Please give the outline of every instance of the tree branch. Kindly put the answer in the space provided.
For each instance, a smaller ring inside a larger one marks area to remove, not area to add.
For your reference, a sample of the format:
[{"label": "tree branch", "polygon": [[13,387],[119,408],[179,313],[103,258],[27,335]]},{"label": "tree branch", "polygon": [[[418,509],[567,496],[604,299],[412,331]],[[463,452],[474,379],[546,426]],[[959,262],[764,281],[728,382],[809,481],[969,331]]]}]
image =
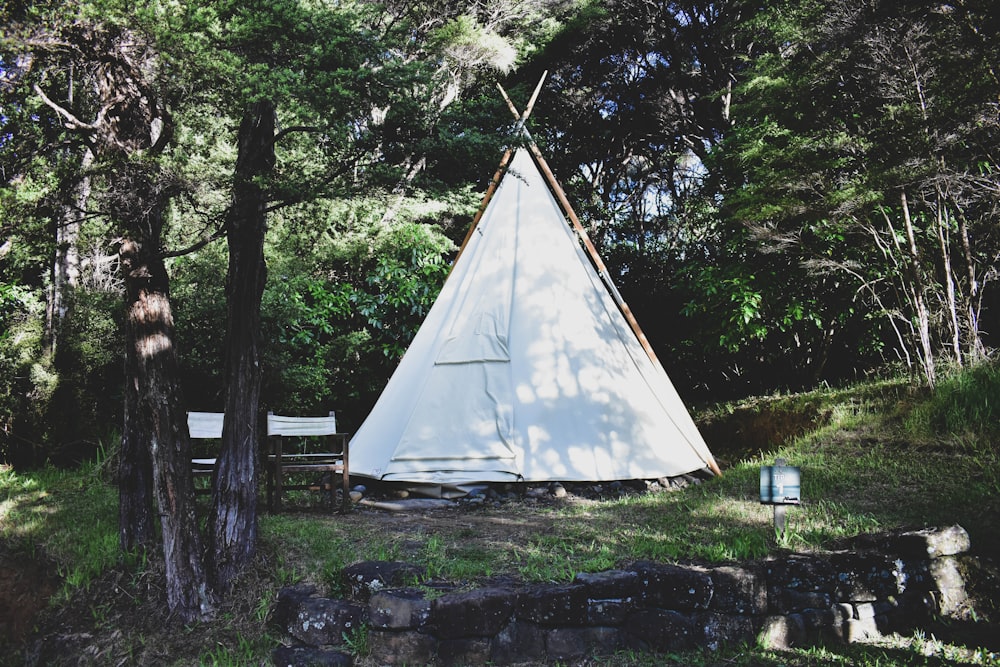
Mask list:
[{"label": "tree branch", "polygon": [[295,132],[302,132],[317,133],[322,131],[322,128],[315,126],[291,126],[284,129],[275,134],[274,138],[274,142],[277,143],[283,138],[288,135]]},{"label": "tree branch", "polygon": [[164,252],[160,255],[164,259],[186,255],[201,249],[209,244],[226,236],[226,226],[222,225],[211,234],[203,238],[189,246],[178,250]]},{"label": "tree branch", "polygon": [[32,86],[37,95],[41,98],[44,103],[65,119],[65,125],[67,129],[88,131],[93,132],[97,130],[97,123],[89,124],[82,121],[66,109],[49,98],[37,83]]},{"label": "tree branch", "polygon": [[313,194],[319,189],[328,185],[353,169],[354,163],[352,162],[341,163],[340,168],[336,169],[329,173],[322,179],[313,186],[305,188],[306,194],[281,200],[267,207],[265,212],[269,213],[310,200],[317,196]]}]

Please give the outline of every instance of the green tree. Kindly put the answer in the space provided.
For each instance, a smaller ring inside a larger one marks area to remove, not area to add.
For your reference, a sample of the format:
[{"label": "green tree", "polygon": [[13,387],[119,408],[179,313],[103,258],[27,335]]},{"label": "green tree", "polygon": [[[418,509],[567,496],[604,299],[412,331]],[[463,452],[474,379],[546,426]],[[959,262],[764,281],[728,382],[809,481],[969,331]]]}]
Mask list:
[{"label": "green tree", "polygon": [[897,349],[906,362],[919,365],[928,384],[935,384],[937,358],[945,349],[956,364],[982,355],[983,347],[977,317],[995,246],[995,149],[998,126],[993,109],[999,91],[994,70],[995,48],[984,36],[982,26],[995,24],[993,7],[920,3],[903,6],[872,2],[861,10],[847,3],[791,3],[774,5],[755,25],[769,47],[742,81],[734,105],[735,130],[726,148],[730,191],[727,200],[736,219],[745,222],[757,240],[815,276],[834,276],[857,293],[861,308],[881,313],[893,331]]},{"label": "green tree", "polygon": [[150,497],[157,501],[167,574],[167,597],[170,608],[184,620],[199,618],[210,610],[195,514],[189,443],[179,385],[168,279],[161,247],[166,208],[177,187],[171,175],[162,168],[159,158],[170,140],[173,122],[159,92],[157,56],[147,36],[128,24],[128,13],[112,3],[97,5],[69,3],[54,7],[33,4],[28,12],[10,15],[11,34],[3,49],[24,65],[24,78],[47,109],[47,123],[60,125],[68,142],[84,146],[94,160],[91,177],[100,181],[100,196],[90,198],[88,204],[115,222],[119,236],[119,261],[125,292],[126,383],[120,472],[121,538],[125,548],[149,547],[154,525]]},{"label": "green tree", "polygon": [[446,3],[326,8],[290,0],[236,6],[224,3],[189,8],[157,23],[169,25],[162,44],[184,64],[209,63],[184,75],[199,83],[196,88],[216,91],[219,106],[241,117],[235,176],[225,230],[230,250],[226,360],[226,425],[213,483],[213,505],[209,534],[213,584],[222,591],[254,553],[256,528],[258,409],[260,390],[259,313],[266,272],[263,253],[266,221],[277,210],[396,181],[381,224],[389,227],[407,190],[426,163],[426,140],[446,107],[456,99],[465,84],[480,68],[507,67],[515,52],[494,30],[514,17],[494,7],[489,24]]}]

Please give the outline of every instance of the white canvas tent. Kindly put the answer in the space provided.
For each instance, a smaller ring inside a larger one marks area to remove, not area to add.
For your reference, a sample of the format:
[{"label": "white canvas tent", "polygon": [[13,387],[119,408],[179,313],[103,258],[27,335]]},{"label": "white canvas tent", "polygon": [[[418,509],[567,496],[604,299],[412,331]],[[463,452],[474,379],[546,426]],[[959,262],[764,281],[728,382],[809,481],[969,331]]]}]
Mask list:
[{"label": "white canvas tent", "polygon": [[587,481],[645,479],[679,475],[708,467],[718,473],[714,459],[660,363],[643,345],[577,237],[532,155],[541,156],[533,145],[533,153],[519,149],[462,250],[440,294],[374,408],[352,439],[351,474],[391,481],[441,485],[517,481]]}]

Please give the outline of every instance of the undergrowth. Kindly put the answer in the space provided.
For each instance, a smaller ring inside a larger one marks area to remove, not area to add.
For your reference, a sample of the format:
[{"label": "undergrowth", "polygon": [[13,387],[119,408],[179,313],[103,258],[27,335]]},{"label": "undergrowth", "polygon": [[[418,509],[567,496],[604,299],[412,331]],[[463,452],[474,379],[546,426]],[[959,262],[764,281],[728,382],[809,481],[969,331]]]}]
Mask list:
[{"label": "undergrowth", "polygon": [[[969,531],[974,547],[986,552],[1000,548],[1000,479],[997,450],[1000,373],[995,365],[979,367],[945,378],[931,395],[900,381],[762,399],[714,408],[713,420],[767,405],[755,414],[787,412],[818,416],[808,428],[786,439],[729,451],[723,476],[671,492],[626,493],[597,500],[568,499],[533,505],[524,501],[467,510],[468,514],[443,515],[430,526],[389,527],[363,511],[331,516],[320,499],[316,511],[260,516],[260,557],[253,585],[246,585],[224,615],[187,638],[216,636],[225,640],[187,647],[174,664],[256,664],[267,659],[268,615],[279,588],[294,583],[312,583],[331,596],[345,593],[341,572],[346,565],[363,560],[407,560],[425,567],[431,576],[460,582],[507,574],[533,581],[567,582],[577,573],[607,570],[633,560],[724,562],[763,558],[777,550],[818,551],[854,535],[907,527],[960,524]],[[110,572],[120,571],[146,583],[160,568],[120,553],[117,547],[117,494],[100,462],[69,471],[46,469],[26,473],[0,467],[0,539],[25,557],[49,559],[62,576],[62,587],[52,606],[65,605]],[[718,652],[663,656],[626,654],[610,657],[605,664],[864,665],[939,664],[949,649],[924,638],[908,638],[893,647],[849,647],[776,653],[753,647],[730,647]],[[802,505],[788,510],[788,530],[781,540],[774,534],[771,508],[758,503],[759,469],[779,456],[802,470]],[[153,638],[125,634],[118,638],[120,656],[139,653]],[[92,605],[92,614],[115,619],[107,609]],[[995,657],[972,657],[976,664],[998,664]],[[489,534],[489,525],[506,526],[507,534]],[[351,640],[359,652],[366,639],[360,634]]]}]

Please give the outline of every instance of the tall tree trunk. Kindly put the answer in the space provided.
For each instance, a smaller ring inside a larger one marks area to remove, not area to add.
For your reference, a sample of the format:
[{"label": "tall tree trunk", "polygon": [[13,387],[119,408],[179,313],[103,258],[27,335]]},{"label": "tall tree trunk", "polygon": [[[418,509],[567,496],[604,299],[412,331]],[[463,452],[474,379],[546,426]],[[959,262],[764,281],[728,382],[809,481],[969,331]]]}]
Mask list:
[{"label": "tall tree trunk", "polygon": [[965,216],[959,209],[956,216],[958,223],[958,228],[965,266],[965,293],[967,294],[964,315],[968,332],[968,339],[967,352],[973,363],[986,358],[986,349],[978,328],[979,324],[978,312],[981,299],[981,292],[976,273],[976,264],[974,259],[968,226]]},{"label": "tall tree trunk", "polygon": [[[94,88],[86,110],[101,109],[93,121],[83,121],[74,113],[72,101],[67,107],[54,102],[37,83],[33,87],[40,99],[54,110],[65,127],[85,138],[107,179],[107,213],[120,224],[122,240],[119,250],[120,268],[125,284],[126,403],[119,484],[124,505],[120,510],[120,539],[123,547],[130,548],[151,542],[148,492],[151,485],[159,514],[165,563],[167,600],[171,611],[184,622],[207,617],[212,613],[195,510],[195,495],[190,460],[190,444],[181,392],[168,287],[169,281],[161,253],[164,208],[171,197],[171,181],[158,167],[157,156],[170,141],[173,127],[168,111],[159,101],[155,84],[146,77],[156,71],[156,54],[140,33],[80,21],[64,32],[44,33],[39,37],[73,45],[82,61],[88,63],[88,85]],[[151,484],[143,478],[151,470]]]},{"label": "tall tree trunk", "polygon": [[952,262],[947,235],[948,216],[943,197],[939,193],[936,199],[936,227],[938,244],[942,265],[942,273],[945,283],[945,292],[951,336],[951,348],[957,366],[962,367],[961,331],[959,321],[954,274],[952,267]]},{"label": "tall tree trunk", "polygon": [[905,191],[901,191],[900,196],[909,254],[910,290],[912,294],[915,311],[916,322],[925,378],[930,388],[935,385],[936,378],[934,354],[930,334],[930,319],[926,301],[925,289],[920,264],[920,258],[907,197]]},{"label": "tall tree trunk", "polygon": [[234,181],[233,200],[228,222],[229,266],[227,281],[228,304],[225,419],[222,447],[213,479],[213,499],[209,538],[213,586],[219,591],[228,591],[234,578],[255,555],[257,528],[259,418],[258,413],[261,378],[259,355],[261,298],[266,279],[263,245],[266,229],[266,195],[260,182],[274,167],[275,110],[272,102],[265,100],[254,104],[242,121],[238,137],[238,153]]},{"label": "tall tree trunk", "polygon": [[166,591],[169,609],[185,622],[206,618],[212,610],[207,591],[200,536],[196,519],[194,485],[190,462],[191,449],[179,384],[173,320],[169,298],[167,272],[159,253],[159,224],[153,224],[154,233],[146,238],[123,240],[120,253],[126,288],[126,342],[128,353],[134,360],[134,376],[126,379],[135,385],[135,413],[131,414],[130,434],[146,438],[153,471],[153,490],[159,512],[166,573]]},{"label": "tall tree trunk", "polygon": [[141,412],[139,401],[139,365],[134,340],[126,345],[124,377],[124,418],[118,470],[119,490],[119,547],[126,552],[151,550],[155,542],[155,525],[153,511],[153,499],[152,462],[148,445],[139,416]]},{"label": "tall tree trunk", "polygon": [[80,220],[90,194],[90,179],[87,173],[93,161],[93,153],[86,148],[79,169],[83,175],[69,185],[69,199],[61,204],[61,213],[56,220],[55,238],[56,244],[52,268],[52,276],[46,308],[46,327],[45,336],[48,349],[55,356],[59,331],[67,312],[66,298],[69,291],[79,285],[80,271],[80,261],[78,243],[81,225]]}]

